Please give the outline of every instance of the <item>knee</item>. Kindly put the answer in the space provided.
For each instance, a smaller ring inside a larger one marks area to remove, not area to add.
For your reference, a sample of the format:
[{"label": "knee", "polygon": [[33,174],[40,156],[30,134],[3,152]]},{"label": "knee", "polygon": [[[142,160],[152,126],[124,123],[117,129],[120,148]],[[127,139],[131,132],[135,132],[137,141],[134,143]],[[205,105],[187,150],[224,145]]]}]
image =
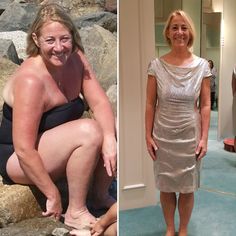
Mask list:
[{"label": "knee", "polygon": [[98,123],[94,120],[90,119],[84,119],[84,120],[80,126],[79,130],[80,134],[80,136],[82,136],[84,144],[89,145],[96,147],[100,147],[102,144],[103,139],[103,135],[102,130]]}]

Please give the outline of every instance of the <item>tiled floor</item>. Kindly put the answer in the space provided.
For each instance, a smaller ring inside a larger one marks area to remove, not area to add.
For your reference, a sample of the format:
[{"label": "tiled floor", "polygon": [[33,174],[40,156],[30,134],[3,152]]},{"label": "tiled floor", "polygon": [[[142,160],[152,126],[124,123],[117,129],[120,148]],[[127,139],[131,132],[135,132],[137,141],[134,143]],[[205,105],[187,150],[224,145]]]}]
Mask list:
[{"label": "tiled floor", "polygon": [[[189,236],[232,236],[236,235],[236,153],[226,152],[222,141],[217,141],[217,112],[213,111],[211,115],[211,127],[209,133],[209,143],[207,156],[204,159],[201,180],[201,189],[195,193],[195,205],[189,226]],[[159,202],[156,206],[130,210],[120,212],[119,223],[119,232],[120,236],[163,236],[165,231],[165,225]],[[176,211],[176,227],[178,224],[178,215]]]}]

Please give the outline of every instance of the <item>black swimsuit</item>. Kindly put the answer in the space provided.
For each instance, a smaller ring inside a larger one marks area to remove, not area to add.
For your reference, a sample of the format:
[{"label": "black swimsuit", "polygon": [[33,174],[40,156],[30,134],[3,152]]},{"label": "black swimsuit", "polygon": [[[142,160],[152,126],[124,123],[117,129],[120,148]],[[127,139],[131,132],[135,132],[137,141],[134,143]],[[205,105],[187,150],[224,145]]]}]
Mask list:
[{"label": "black swimsuit", "polygon": [[[81,117],[84,111],[84,104],[81,98],[77,98],[69,102],[60,106],[54,108],[44,113],[43,114],[40,122],[39,129],[38,133],[41,133],[47,130],[55,127],[59,125],[70,121],[75,120]],[[15,184],[10,178],[7,173],[6,168],[7,162],[11,155],[13,154],[14,150],[12,135],[12,108],[4,102],[3,109],[3,113],[2,122],[0,128],[0,173],[3,178],[4,183],[9,184]]]}]

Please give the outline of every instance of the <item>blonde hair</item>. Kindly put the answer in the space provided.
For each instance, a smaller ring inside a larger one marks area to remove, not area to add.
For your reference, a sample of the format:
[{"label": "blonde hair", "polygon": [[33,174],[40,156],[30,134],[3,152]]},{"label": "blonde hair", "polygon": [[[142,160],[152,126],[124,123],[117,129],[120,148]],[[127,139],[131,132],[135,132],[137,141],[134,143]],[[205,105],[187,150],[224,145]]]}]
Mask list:
[{"label": "blonde hair", "polygon": [[169,45],[170,46],[171,46],[171,42],[169,38],[168,37],[168,33],[169,29],[172,19],[176,16],[181,16],[184,20],[189,28],[190,37],[187,47],[188,45],[188,48],[192,47],[193,43],[194,43],[195,35],[195,28],[192,20],[189,15],[185,12],[181,10],[176,10],[171,13],[170,14],[167,20],[164,28],[163,33],[165,39]]},{"label": "blonde hair", "polygon": [[31,56],[35,56],[39,54],[39,50],[40,50],[35,43],[32,37],[33,32],[34,33],[38,36],[40,36],[40,31],[45,23],[49,21],[53,21],[58,22],[64,25],[70,32],[72,36],[72,50],[73,52],[79,49],[83,52],[84,52],[84,50],[79,33],[76,27],[70,17],[65,11],[62,7],[57,4],[53,3],[49,3],[51,4],[46,4],[41,7],[38,12],[37,15],[28,32],[27,39],[27,44],[26,51],[27,55]]}]

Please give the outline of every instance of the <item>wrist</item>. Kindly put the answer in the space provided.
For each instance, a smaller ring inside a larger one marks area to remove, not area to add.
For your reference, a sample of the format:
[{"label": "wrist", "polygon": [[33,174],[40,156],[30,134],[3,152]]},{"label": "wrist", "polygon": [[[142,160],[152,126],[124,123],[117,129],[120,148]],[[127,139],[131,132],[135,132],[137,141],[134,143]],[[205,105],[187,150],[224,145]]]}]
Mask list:
[{"label": "wrist", "polygon": [[47,194],[46,192],[46,197],[49,199],[54,199],[58,197],[59,195],[60,197],[60,194],[58,189],[55,185],[51,187],[50,186],[50,190]]},{"label": "wrist", "polygon": [[208,138],[206,137],[202,137],[201,140],[202,141],[207,143]]},{"label": "wrist", "polygon": [[149,140],[153,138],[151,134],[147,134],[149,135],[146,135],[145,139],[146,137],[146,140]]}]

